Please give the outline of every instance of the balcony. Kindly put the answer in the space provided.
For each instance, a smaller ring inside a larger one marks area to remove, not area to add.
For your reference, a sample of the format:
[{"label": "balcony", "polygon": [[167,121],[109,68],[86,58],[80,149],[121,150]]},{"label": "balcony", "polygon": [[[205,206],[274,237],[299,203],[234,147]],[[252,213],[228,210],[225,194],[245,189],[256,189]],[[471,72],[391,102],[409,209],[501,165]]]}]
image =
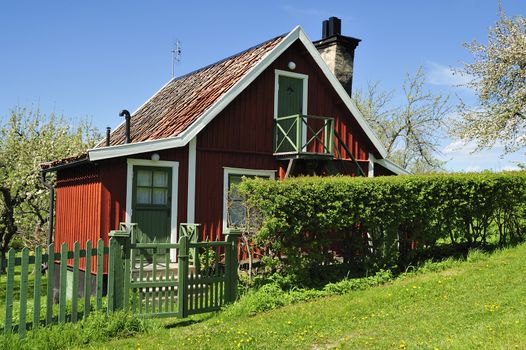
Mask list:
[{"label": "balcony", "polygon": [[274,156],[283,159],[330,159],[334,157],[334,119],[327,117],[304,115],[291,115],[276,118],[274,124]]}]

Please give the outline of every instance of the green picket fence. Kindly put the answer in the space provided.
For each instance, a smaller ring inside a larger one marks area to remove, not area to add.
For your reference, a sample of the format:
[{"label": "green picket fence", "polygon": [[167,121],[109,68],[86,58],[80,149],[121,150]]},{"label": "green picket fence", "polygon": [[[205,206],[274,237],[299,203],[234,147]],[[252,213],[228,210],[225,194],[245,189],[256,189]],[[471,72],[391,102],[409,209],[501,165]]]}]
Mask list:
[{"label": "green picket fence", "polygon": [[[113,300],[117,308],[124,308],[145,317],[178,317],[183,318],[193,314],[216,311],[226,304],[235,300],[237,288],[237,255],[236,234],[228,232],[225,241],[197,242],[195,238],[199,236],[198,225],[182,224],[180,228],[180,238],[178,243],[136,243],[133,236],[125,231],[114,231],[112,240],[110,240],[110,256],[116,257],[112,264],[117,267],[113,269],[114,279],[118,285],[124,285],[121,290],[109,285],[108,300]],[[177,259],[172,260],[169,253],[177,249]],[[110,293],[115,293],[114,297],[110,298]],[[113,248],[118,251],[114,255]],[[122,290],[121,296],[116,294]]]},{"label": "green picket fence", "polygon": [[[96,248],[92,248],[92,241],[87,241],[84,249],[80,249],[79,241],[75,243],[72,251],[68,250],[67,243],[62,244],[59,252],[55,252],[55,245],[51,244],[45,248],[47,253],[43,254],[44,246],[37,246],[32,255],[26,247],[20,252],[10,249],[5,260],[0,261],[0,265],[6,269],[6,274],[2,277],[2,287],[5,287],[4,333],[18,332],[22,337],[26,332],[26,330],[49,324],[69,322],[75,322],[81,318],[86,317],[92,309],[101,310],[103,306],[103,270],[104,256],[108,254],[109,248],[105,248],[103,240],[98,240]],[[85,271],[92,271],[92,260],[95,259],[95,274],[88,273],[84,274],[82,300],[79,293],[80,277],[80,261],[84,263]],[[42,269],[43,265],[47,265],[47,284],[44,292],[42,286],[43,282]],[[15,276],[20,272],[19,290],[15,292]],[[33,274],[33,284],[32,293],[28,283],[30,274]],[[59,279],[58,293],[54,292],[54,283],[55,278]],[[92,279],[95,279],[95,290],[92,292]],[[71,298],[67,297],[69,283],[71,292]],[[90,296],[95,294],[95,300],[93,306]],[[83,307],[79,309],[79,300]],[[68,269],[68,263],[71,259],[72,261]],[[13,309],[17,303],[18,309]],[[58,294],[58,303],[55,297]],[[17,318],[18,322],[14,322]]]},{"label": "green picket fence", "polygon": [[[51,244],[43,255],[44,247],[38,246],[32,255],[26,247],[20,253],[12,249],[8,252],[7,258],[0,262],[0,266],[6,267],[6,273],[0,280],[1,286],[5,288],[4,333],[18,332],[22,337],[29,330],[45,325],[77,321],[87,316],[91,310],[106,310],[110,312],[120,309],[125,309],[145,317],[186,317],[190,315],[218,310],[224,305],[236,299],[237,281],[237,235],[233,233],[227,235],[225,241],[209,242],[196,242],[192,235],[187,235],[188,229],[187,225],[181,228],[179,243],[134,243],[132,232],[126,230],[110,231],[109,247],[105,247],[101,239],[93,249],[91,240],[86,242],[85,249],[81,249],[78,241],[70,251],[66,243],[62,244],[59,252],[55,252],[55,245]],[[47,284],[44,290],[41,269],[42,264],[47,264]],[[103,284],[107,282],[105,300],[107,305],[103,305]],[[169,252],[174,249],[178,250],[176,259],[171,259]],[[189,230],[198,238],[198,224]],[[19,290],[15,291],[15,277],[19,274]],[[32,273],[34,279],[32,290],[28,279]],[[103,273],[105,257],[107,261],[107,274]],[[85,271],[81,288],[81,269]]]}]

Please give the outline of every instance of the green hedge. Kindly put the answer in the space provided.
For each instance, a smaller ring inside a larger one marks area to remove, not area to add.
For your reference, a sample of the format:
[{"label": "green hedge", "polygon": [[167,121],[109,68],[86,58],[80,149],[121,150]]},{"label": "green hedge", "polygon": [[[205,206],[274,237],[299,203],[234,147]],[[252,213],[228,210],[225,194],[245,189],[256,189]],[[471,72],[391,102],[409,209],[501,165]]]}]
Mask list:
[{"label": "green hedge", "polygon": [[258,179],[246,179],[238,188],[247,208],[259,214],[250,216],[259,219],[249,225],[256,228],[252,238],[256,244],[264,249],[274,264],[298,270],[319,269],[319,265],[329,265],[336,252],[347,262],[368,269],[392,268],[406,262],[416,250],[432,247],[442,242],[457,244],[480,245],[497,242],[501,244],[521,240],[525,232],[526,172],[491,173],[481,173],[397,176],[372,178],[326,177],[303,177],[277,181]]}]

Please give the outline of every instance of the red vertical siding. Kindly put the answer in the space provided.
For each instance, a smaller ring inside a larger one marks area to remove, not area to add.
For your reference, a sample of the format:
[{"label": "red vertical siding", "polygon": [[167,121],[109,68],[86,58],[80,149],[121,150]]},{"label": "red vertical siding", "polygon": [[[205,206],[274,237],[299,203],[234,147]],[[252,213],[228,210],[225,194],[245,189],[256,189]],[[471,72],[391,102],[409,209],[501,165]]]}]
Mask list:
[{"label": "red vertical siding", "polygon": [[113,159],[99,163],[101,183],[101,211],[100,234],[107,245],[109,231],[118,229],[120,223],[125,221],[126,201],[127,164],[125,158]]},{"label": "red vertical siding", "polygon": [[[83,165],[74,168],[58,171],[57,177],[56,190],[55,234],[54,241],[56,245],[56,251],[60,251],[60,245],[64,242],[68,244],[68,248],[72,251],[74,242],[79,241],[82,250],[85,248],[85,242],[90,239],[96,248],[96,243],[100,236],[101,208],[101,183],[100,179],[99,168],[94,165]],[[81,268],[85,267],[84,259],[81,259]]]},{"label": "red vertical siding", "polygon": [[65,241],[71,246],[75,241],[80,240],[84,241],[89,239],[95,241],[100,237],[100,224],[101,188],[99,169],[93,165],[85,165],[74,168],[59,171],[57,175],[56,192],[56,214],[55,241],[58,245]]}]

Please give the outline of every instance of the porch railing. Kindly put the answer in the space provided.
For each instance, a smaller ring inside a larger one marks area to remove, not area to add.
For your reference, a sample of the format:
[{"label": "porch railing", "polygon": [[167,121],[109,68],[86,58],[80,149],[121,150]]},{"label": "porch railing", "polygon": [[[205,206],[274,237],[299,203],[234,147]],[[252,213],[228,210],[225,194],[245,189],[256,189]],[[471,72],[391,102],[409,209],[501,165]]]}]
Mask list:
[{"label": "porch railing", "polygon": [[304,115],[291,115],[276,118],[274,126],[274,155],[289,158],[314,157],[318,156],[327,157],[334,157],[334,118],[318,116]]}]

